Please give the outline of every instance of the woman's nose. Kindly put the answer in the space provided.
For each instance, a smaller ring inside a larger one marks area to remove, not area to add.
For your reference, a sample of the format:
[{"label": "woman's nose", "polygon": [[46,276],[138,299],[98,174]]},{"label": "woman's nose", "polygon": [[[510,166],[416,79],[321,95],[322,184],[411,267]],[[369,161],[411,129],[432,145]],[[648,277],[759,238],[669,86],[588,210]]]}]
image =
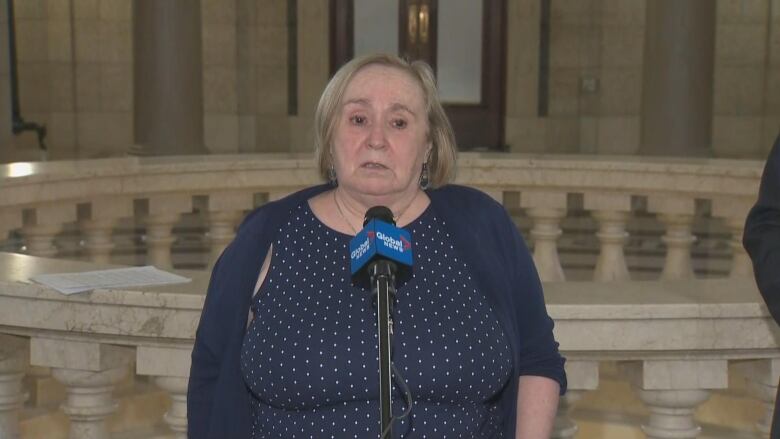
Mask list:
[{"label": "woman's nose", "polygon": [[385,147],[387,143],[386,141],[385,128],[382,124],[378,123],[373,125],[369,133],[367,144],[371,148],[377,149]]}]

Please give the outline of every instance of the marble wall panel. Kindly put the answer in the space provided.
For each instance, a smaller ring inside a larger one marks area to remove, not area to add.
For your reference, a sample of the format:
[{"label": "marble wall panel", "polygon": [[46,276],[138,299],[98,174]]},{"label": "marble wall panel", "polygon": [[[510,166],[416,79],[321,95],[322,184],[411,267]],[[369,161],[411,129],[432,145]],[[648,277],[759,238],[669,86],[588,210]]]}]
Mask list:
[{"label": "marble wall panel", "polygon": [[226,154],[239,152],[239,117],[235,114],[208,113],[204,115],[204,142],[210,153]]},{"label": "marble wall panel", "polygon": [[128,21],[132,20],[133,8],[133,0],[99,0],[98,13],[99,18],[103,20],[113,20]]},{"label": "marble wall panel", "polygon": [[124,152],[133,142],[133,123],[132,112],[104,112],[79,112],[77,119],[77,132],[79,147],[83,147],[91,156],[95,151],[99,151],[107,156]]},{"label": "marble wall panel", "polygon": [[201,4],[202,22],[207,23],[227,25],[235,25],[236,21],[236,0],[202,0]]},{"label": "marble wall panel", "polygon": [[19,94],[20,104],[27,120],[30,117],[25,114],[31,112],[47,112],[50,106],[50,89],[45,85],[49,83],[49,70],[50,66],[44,62],[37,62],[33,63],[28,62],[17,64]]},{"label": "marble wall panel", "polygon": [[73,0],[73,15],[76,20],[87,19],[93,20],[99,18],[100,14],[99,4],[99,0]]},{"label": "marble wall panel", "polygon": [[237,91],[236,70],[234,66],[227,66],[212,65],[204,67],[203,76],[204,110],[208,113],[226,113],[237,114]]},{"label": "marble wall panel", "polygon": [[131,63],[133,59],[133,46],[132,23],[128,21],[118,20],[104,20],[99,22],[99,36],[100,40],[99,47],[99,59],[103,62],[126,62]]},{"label": "marble wall panel", "polygon": [[46,18],[47,9],[45,0],[15,0],[13,5],[14,7],[14,14],[17,19],[35,19]]},{"label": "marble wall panel", "polygon": [[608,25],[624,25],[644,27],[645,19],[645,7],[646,0],[601,0],[601,6],[600,10],[601,16],[601,23]]},{"label": "marble wall panel", "polygon": [[763,65],[765,61],[766,37],[766,26],[763,24],[740,24],[718,23],[716,27],[716,53],[715,60],[716,68],[725,65]]},{"label": "marble wall panel", "polygon": [[[15,23],[17,55],[17,60],[20,64],[28,62],[43,62],[47,61],[48,56],[47,42],[48,44],[47,29],[47,21],[44,19],[28,19],[17,17]],[[16,1],[15,5],[20,3]]]},{"label": "marble wall panel", "polygon": [[642,72],[636,68],[631,68],[621,69],[615,68],[602,70],[601,75],[599,89],[599,115],[606,116],[635,115],[639,114],[641,105],[642,81]]},{"label": "marble wall panel", "polygon": [[203,62],[204,66],[219,65],[226,65],[235,66],[237,54],[236,45],[236,28],[232,25],[208,23],[204,23],[202,30],[202,38]]},{"label": "marble wall panel", "polygon": [[256,152],[287,152],[289,139],[288,118],[286,115],[279,116],[269,115],[258,115],[255,120],[256,122],[255,132],[256,136]]},{"label": "marble wall panel", "polygon": [[769,0],[718,0],[716,4],[716,13],[717,21],[721,23],[762,24],[766,22],[767,15],[769,4]]},{"label": "marble wall panel", "polygon": [[644,26],[604,25],[601,30],[601,53],[600,64],[601,68],[622,67],[641,67],[643,62],[644,36]]},{"label": "marble wall panel", "polygon": [[548,114],[551,116],[569,116],[579,114],[580,109],[579,105],[580,85],[580,70],[576,68],[562,69],[564,68],[558,68],[549,73],[549,93]]},{"label": "marble wall panel", "polygon": [[76,19],[74,23],[75,62],[84,62],[101,62],[100,53],[100,22],[96,19]]},{"label": "marble wall panel", "polygon": [[534,117],[507,117],[505,125],[505,140],[511,152],[522,153],[540,153],[545,151],[547,138],[547,119]]},{"label": "marble wall panel", "polygon": [[46,15],[49,20],[62,20],[69,21],[71,18],[71,14],[73,2],[70,0],[46,0]]},{"label": "marble wall panel", "polygon": [[132,65],[125,63],[115,63],[107,62],[99,64],[100,68],[100,109],[108,111],[126,111],[131,112],[133,109],[133,74]]},{"label": "marble wall panel", "polygon": [[73,57],[73,52],[72,27],[70,21],[58,19],[48,21],[47,32],[47,57],[49,62],[70,62]]},{"label": "marble wall panel", "polygon": [[52,111],[72,111],[74,103],[74,78],[73,65],[66,62],[50,62],[49,72],[50,104],[49,109]]},{"label": "marble wall panel", "polygon": [[763,134],[762,133],[763,117],[735,116],[727,116],[715,115],[713,118],[713,153],[718,157],[746,158],[764,156],[762,141]]},{"label": "marble wall panel", "polygon": [[94,62],[82,62],[75,66],[76,81],[75,108],[79,111],[97,111],[101,109],[100,92],[101,64]]},{"label": "marble wall panel", "polygon": [[597,152],[600,154],[614,154],[627,155],[636,154],[639,148],[640,134],[640,125],[638,117],[624,116],[617,116],[613,117],[602,117],[598,119],[597,132]]},{"label": "marble wall panel", "polygon": [[765,99],[769,98],[765,93],[765,69],[761,67],[744,66],[722,66],[715,71],[714,83],[713,110],[715,114],[736,116],[741,115],[756,115],[764,113]]},{"label": "marble wall panel", "polygon": [[287,86],[287,69],[284,67],[277,67],[265,66],[263,67],[258,67],[256,79],[257,89],[257,98],[255,106],[258,115],[269,114],[286,114],[287,108],[288,91]]}]

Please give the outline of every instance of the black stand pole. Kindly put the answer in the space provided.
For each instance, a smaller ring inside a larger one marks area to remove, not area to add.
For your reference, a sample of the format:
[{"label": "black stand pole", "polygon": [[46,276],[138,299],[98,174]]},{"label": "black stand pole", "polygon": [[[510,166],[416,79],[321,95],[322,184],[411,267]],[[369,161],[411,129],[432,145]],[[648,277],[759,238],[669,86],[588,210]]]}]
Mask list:
[{"label": "black stand pole", "polygon": [[377,295],[377,321],[379,344],[379,363],[380,381],[379,396],[381,420],[381,429],[380,439],[392,437],[391,382],[391,348],[392,326],[391,313],[394,290],[396,265],[391,261],[379,260],[370,266],[369,273],[374,291]]}]

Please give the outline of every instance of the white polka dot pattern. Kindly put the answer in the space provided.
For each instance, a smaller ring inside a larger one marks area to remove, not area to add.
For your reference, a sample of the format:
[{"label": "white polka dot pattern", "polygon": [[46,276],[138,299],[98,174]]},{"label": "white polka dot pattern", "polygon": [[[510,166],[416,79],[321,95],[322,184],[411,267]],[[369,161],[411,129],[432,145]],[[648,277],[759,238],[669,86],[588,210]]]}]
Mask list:
[{"label": "white polka dot pattern", "polygon": [[[243,345],[241,363],[243,376],[252,396],[253,438],[356,438],[379,437],[378,356],[375,311],[371,294],[350,284],[348,246],[351,237],[332,230],[319,221],[304,202],[281,229],[274,250],[268,275],[251,306],[256,316],[248,329]],[[478,292],[465,264],[457,256],[442,223],[430,208],[407,228],[412,235],[415,254],[413,278],[397,289],[393,361],[411,389],[415,402],[410,416],[394,424],[394,436],[404,438],[501,438],[499,410],[491,403],[509,380],[512,365],[510,348],[499,322],[482,294]],[[393,412],[399,415],[406,406],[398,383],[394,389]]]}]

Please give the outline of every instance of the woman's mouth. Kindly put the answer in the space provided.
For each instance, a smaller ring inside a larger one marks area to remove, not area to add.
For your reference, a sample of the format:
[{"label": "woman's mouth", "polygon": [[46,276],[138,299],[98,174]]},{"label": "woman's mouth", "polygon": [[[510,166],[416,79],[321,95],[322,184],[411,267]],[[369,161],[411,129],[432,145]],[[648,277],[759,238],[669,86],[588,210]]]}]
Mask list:
[{"label": "woman's mouth", "polygon": [[380,163],[374,162],[365,162],[361,167],[369,169],[376,170],[387,169],[387,167]]}]

